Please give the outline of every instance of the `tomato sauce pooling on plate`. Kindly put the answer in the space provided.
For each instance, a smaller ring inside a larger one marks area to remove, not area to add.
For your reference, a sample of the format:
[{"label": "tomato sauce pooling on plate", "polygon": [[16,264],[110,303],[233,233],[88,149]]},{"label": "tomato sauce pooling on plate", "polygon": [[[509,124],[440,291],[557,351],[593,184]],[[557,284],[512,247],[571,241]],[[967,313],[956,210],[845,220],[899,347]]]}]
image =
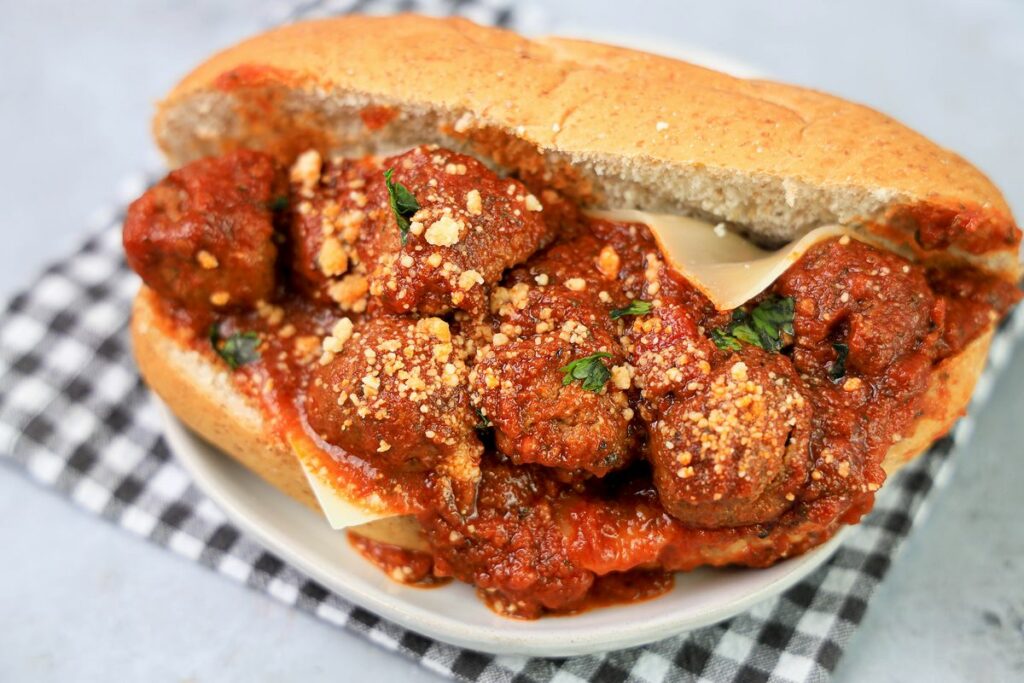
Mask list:
[{"label": "tomato sauce pooling on plate", "polygon": [[881,464],[890,446],[908,436],[937,363],[959,352],[1020,298],[1015,287],[975,271],[933,271],[845,236],[815,244],[767,290],[736,311],[720,311],[664,261],[647,226],[589,218],[555,191],[498,175],[471,157],[429,145],[388,158],[326,159],[310,150],[284,170],[260,152],[241,151],[196,162],[171,173],[130,207],[123,234],[128,261],[159,298],[174,333],[230,370],[235,385],[260,404],[268,422],[283,433],[302,435],[350,495],[417,518],[425,549],[409,550],[352,535],[357,550],[399,582],[431,586],[450,578],[472,583],[494,611],[524,619],[657,596],[670,588],[672,572],[708,565],[763,567],[819,544],[869,511],[885,476]]}]

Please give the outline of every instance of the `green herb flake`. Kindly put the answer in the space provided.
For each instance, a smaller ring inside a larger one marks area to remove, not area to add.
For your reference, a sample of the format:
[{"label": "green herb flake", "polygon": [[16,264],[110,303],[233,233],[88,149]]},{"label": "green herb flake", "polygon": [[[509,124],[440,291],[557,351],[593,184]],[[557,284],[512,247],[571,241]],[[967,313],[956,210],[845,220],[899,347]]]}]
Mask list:
[{"label": "green herb flake", "polygon": [[477,430],[486,430],[492,427],[493,425],[491,421],[483,411],[479,408],[474,408],[475,411],[478,417],[478,421],[473,427]]},{"label": "green herb flake", "polygon": [[241,366],[255,361],[260,358],[258,350],[260,343],[259,335],[253,331],[235,333],[225,338],[221,336],[219,324],[215,323],[209,330],[210,343],[214,350],[228,365],[233,370]]},{"label": "green herb flake", "polygon": [[742,343],[760,347],[768,352],[779,352],[785,343],[785,337],[794,335],[793,324],[795,301],[792,297],[771,296],[760,303],[751,311],[737,310],[733,312],[733,319],[727,326],[711,331],[711,339],[722,350],[739,351]]},{"label": "green herb flake", "polygon": [[285,211],[289,206],[289,198],[285,195],[281,195],[273,198],[268,204],[268,208],[274,213]]},{"label": "green herb flake", "polygon": [[610,314],[611,318],[616,320],[626,316],[641,316],[650,313],[653,307],[653,303],[639,300],[633,300],[631,304],[622,308],[613,309]]},{"label": "green herb flake", "polygon": [[415,197],[403,184],[392,180],[394,168],[389,168],[384,174],[386,187],[388,192],[390,208],[395,216],[400,232],[402,247],[407,242],[410,225],[410,218],[421,208]]},{"label": "green herb flake", "polygon": [[610,353],[598,352],[575,360],[560,369],[564,376],[562,381],[563,385],[568,385],[575,380],[580,380],[584,390],[596,393],[601,391],[611,376],[610,370],[602,359],[612,357]]},{"label": "green herb flake", "polygon": [[841,343],[834,343],[832,346],[837,355],[835,360],[830,363],[828,367],[828,375],[832,381],[837,381],[846,376],[846,365],[849,352],[849,348],[847,344]]},{"label": "green herb flake", "polygon": [[711,338],[717,347],[723,350],[732,351],[738,351],[743,347],[739,340],[730,335],[724,328],[711,330]]}]

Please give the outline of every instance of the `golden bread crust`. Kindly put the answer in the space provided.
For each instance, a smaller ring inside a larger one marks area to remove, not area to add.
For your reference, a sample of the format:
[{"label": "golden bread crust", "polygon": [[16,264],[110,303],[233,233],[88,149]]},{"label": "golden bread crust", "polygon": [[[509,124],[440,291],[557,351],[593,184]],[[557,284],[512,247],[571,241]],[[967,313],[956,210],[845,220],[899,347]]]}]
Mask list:
[{"label": "golden bread crust", "polygon": [[[242,393],[233,389],[228,371],[185,345],[178,337],[170,333],[173,323],[162,318],[156,295],[144,286],[134,301],[131,325],[132,348],[140,371],[147,384],[183,423],[206,440],[291,498],[320,513],[320,508],[296,457],[281,435],[268,428],[256,405]],[[351,529],[363,536],[413,549],[425,549],[416,519],[405,516],[378,520]]]},{"label": "golden bread crust", "polygon": [[[784,241],[830,220],[869,229],[883,222],[894,247],[930,257],[914,247],[913,236],[925,220],[952,225],[953,245],[933,250],[1017,279],[1020,232],[1002,195],[984,175],[965,160],[879,112],[815,91],[771,82],[744,80],[672,59],[600,44],[557,38],[534,40],[462,20],[403,15],[389,18],[353,16],[293,24],[259,35],[212,57],[185,78],[162,103],[153,126],[158,140],[174,164],[236,145],[261,147],[287,156],[308,145],[344,150],[358,144],[424,142],[461,143],[523,174],[540,164],[549,176],[571,175],[563,183],[589,204],[690,213],[732,222],[768,241]],[[366,107],[395,107],[395,119],[383,122],[358,117]]]}]

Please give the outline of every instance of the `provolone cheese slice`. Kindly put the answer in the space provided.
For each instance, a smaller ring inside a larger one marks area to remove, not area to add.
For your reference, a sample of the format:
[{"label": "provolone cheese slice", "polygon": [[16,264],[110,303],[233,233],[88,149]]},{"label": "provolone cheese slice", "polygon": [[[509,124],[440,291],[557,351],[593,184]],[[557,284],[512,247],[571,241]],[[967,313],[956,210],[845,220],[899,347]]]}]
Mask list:
[{"label": "provolone cheese slice", "polygon": [[345,496],[342,487],[331,479],[329,472],[320,462],[321,458],[327,457],[315,448],[306,437],[292,435],[288,439],[319,504],[330,526],[335,529],[343,529],[357,526],[383,519],[398,516],[401,512],[387,510],[382,500],[366,501],[365,505],[355,504],[350,497]]},{"label": "provolone cheese slice", "polygon": [[823,240],[846,234],[846,230],[838,226],[819,227],[777,251],[764,250],[737,234],[703,221],[680,216],[651,213],[633,210],[587,211],[591,217],[622,223],[640,223],[649,226],[666,260],[709,299],[720,310],[734,310],[766,289],[813,245]]}]

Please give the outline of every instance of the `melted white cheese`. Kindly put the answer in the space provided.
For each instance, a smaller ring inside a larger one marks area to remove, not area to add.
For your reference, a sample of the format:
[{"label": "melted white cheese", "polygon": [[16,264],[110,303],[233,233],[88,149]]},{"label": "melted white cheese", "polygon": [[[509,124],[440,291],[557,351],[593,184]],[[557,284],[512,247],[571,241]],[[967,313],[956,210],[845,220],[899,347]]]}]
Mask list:
[{"label": "melted white cheese", "polygon": [[823,240],[847,234],[841,226],[828,226],[817,228],[795,241],[776,251],[763,250],[736,233],[700,220],[672,215],[657,214],[633,210],[587,211],[592,217],[620,223],[640,223],[649,226],[667,261],[706,296],[720,310],[734,310],[766,289],[813,245]]},{"label": "melted white cheese", "polygon": [[322,511],[331,527],[335,529],[343,529],[358,526],[386,518],[398,516],[402,513],[383,509],[383,505],[371,506],[372,501],[366,501],[365,505],[356,504],[327,476],[326,472],[318,463],[323,455],[315,450],[304,437],[290,437],[289,442],[299,462]]}]

